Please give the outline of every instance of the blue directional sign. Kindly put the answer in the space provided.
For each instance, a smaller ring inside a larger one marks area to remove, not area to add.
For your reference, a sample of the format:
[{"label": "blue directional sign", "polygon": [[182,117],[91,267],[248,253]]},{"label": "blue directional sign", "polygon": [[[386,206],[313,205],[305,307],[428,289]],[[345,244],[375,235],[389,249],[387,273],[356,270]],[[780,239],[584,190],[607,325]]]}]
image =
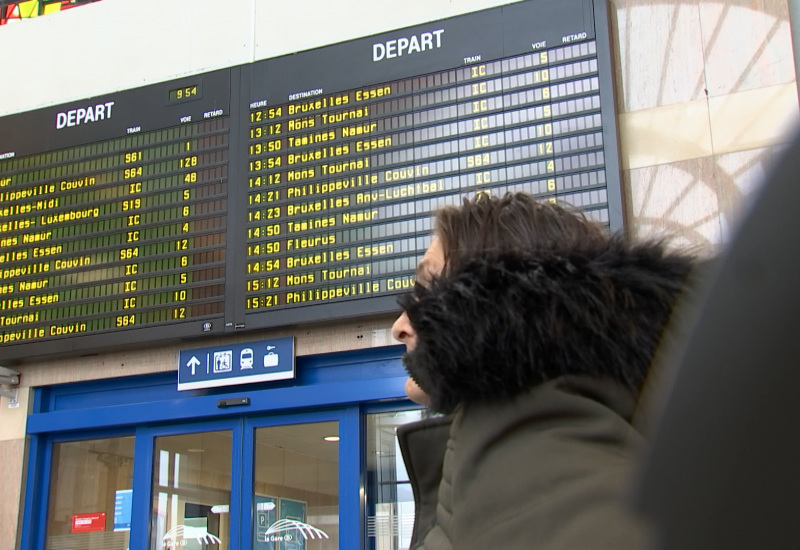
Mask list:
[{"label": "blue directional sign", "polygon": [[178,390],[185,390],[289,379],[295,378],[295,353],[293,336],[279,339],[257,341],[180,351],[179,362]]}]

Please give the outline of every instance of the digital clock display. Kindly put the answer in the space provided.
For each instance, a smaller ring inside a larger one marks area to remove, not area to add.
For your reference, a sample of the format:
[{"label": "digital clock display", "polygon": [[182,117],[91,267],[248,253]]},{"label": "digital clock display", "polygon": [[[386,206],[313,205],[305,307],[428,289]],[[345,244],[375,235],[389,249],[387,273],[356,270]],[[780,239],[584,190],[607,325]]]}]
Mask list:
[{"label": "digital clock display", "polygon": [[168,90],[168,98],[169,102],[180,102],[199,98],[201,95],[201,89],[199,84],[192,84]]},{"label": "digital clock display", "polygon": [[622,225],[618,157],[605,5],[586,0],[553,3],[530,0],[476,13],[81,102],[0,118],[0,360],[73,353],[172,339],[395,311],[397,295],[413,286],[414,268],[429,243],[434,210],[480,192],[528,191],[543,200],[571,203],[616,230]]}]

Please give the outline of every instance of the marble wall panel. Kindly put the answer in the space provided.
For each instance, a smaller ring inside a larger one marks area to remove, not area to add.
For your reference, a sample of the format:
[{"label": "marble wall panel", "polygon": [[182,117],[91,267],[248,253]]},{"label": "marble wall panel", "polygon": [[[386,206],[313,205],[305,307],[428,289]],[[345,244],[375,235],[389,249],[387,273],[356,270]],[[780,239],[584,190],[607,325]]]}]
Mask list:
[{"label": "marble wall panel", "polygon": [[19,439],[24,438],[25,434],[30,397],[30,388],[23,386],[18,388],[16,405],[12,405],[7,397],[0,397],[0,441]]},{"label": "marble wall panel", "polygon": [[700,27],[706,64],[704,69],[709,96],[712,97],[795,81],[795,75],[787,0],[727,0],[712,2],[699,2]]},{"label": "marble wall panel", "polygon": [[714,252],[721,239],[720,200],[716,180],[716,165],[712,156],[641,168],[624,172],[627,195],[628,228],[635,238],[670,238],[673,245],[704,253]]},{"label": "marble wall panel", "polygon": [[723,96],[709,98],[708,103],[709,118],[714,154],[718,155],[733,152],[759,148],[787,142],[800,124],[800,118],[798,108],[798,92],[795,82],[771,86],[767,86]]},{"label": "marble wall panel", "polygon": [[758,192],[781,158],[785,145],[780,145],[630,170],[624,173],[626,193],[626,211],[631,234],[638,238],[676,237],[672,241],[675,245],[699,252],[703,256],[715,254],[731,239],[749,206],[758,197]]},{"label": "marble wall panel", "polygon": [[612,0],[609,7],[617,68],[617,102],[622,113],[695,100],[705,97],[704,72],[698,3],[694,2],[643,0]]},{"label": "marble wall panel", "polygon": [[3,491],[3,497],[0,501],[0,548],[9,549],[15,548],[18,526],[22,519],[20,515],[22,494],[21,489],[22,477],[24,473],[24,449],[25,439],[16,439],[14,440],[0,441],[0,485]]},{"label": "marble wall panel", "polygon": [[707,100],[696,100],[627,113],[620,114],[618,120],[621,148],[620,146],[621,164],[624,169],[634,169],[649,166],[669,163],[712,155],[713,147]]},{"label": "marble wall panel", "polygon": [[785,149],[785,145],[778,145],[770,147],[748,150],[716,156],[718,192],[721,213],[722,241],[729,241],[735,232],[748,208],[757,197],[760,189],[769,178]]}]

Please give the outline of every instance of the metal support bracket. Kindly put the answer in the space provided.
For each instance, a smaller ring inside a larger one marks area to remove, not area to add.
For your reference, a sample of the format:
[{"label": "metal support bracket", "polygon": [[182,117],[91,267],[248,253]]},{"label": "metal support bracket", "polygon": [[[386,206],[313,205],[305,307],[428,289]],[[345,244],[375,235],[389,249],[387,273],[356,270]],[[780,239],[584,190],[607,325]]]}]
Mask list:
[{"label": "metal support bracket", "polygon": [[18,404],[18,397],[19,373],[6,367],[0,366],[0,396],[5,397],[9,400],[9,406],[13,406]]},{"label": "metal support bracket", "polygon": [[0,385],[5,385],[14,386],[19,385],[19,372],[13,370],[6,367],[0,366]]},{"label": "metal support bracket", "polygon": [[0,386],[0,396],[7,398],[9,401],[9,407],[13,407],[19,404],[18,397],[18,388],[8,389]]}]

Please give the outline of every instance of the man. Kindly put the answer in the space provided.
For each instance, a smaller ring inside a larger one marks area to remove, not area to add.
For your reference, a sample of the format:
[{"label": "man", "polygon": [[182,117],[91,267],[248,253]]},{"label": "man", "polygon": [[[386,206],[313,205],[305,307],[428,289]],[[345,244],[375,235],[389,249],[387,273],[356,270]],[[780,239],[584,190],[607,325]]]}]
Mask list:
[{"label": "man", "polygon": [[400,300],[405,311],[393,325],[393,336],[408,346],[404,359],[410,377],[405,388],[410,398],[446,415],[403,427],[398,434],[415,496],[417,509],[411,549],[631,549],[645,546],[645,533],[624,505],[628,479],[643,438],[631,422],[639,394],[660,335],[693,262],[689,256],[667,251],[660,243],[630,244],[582,216],[521,193],[498,198],[482,194],[458,207],[446,207],[437,214],[434,239],[419,265],[414,293]]}]

